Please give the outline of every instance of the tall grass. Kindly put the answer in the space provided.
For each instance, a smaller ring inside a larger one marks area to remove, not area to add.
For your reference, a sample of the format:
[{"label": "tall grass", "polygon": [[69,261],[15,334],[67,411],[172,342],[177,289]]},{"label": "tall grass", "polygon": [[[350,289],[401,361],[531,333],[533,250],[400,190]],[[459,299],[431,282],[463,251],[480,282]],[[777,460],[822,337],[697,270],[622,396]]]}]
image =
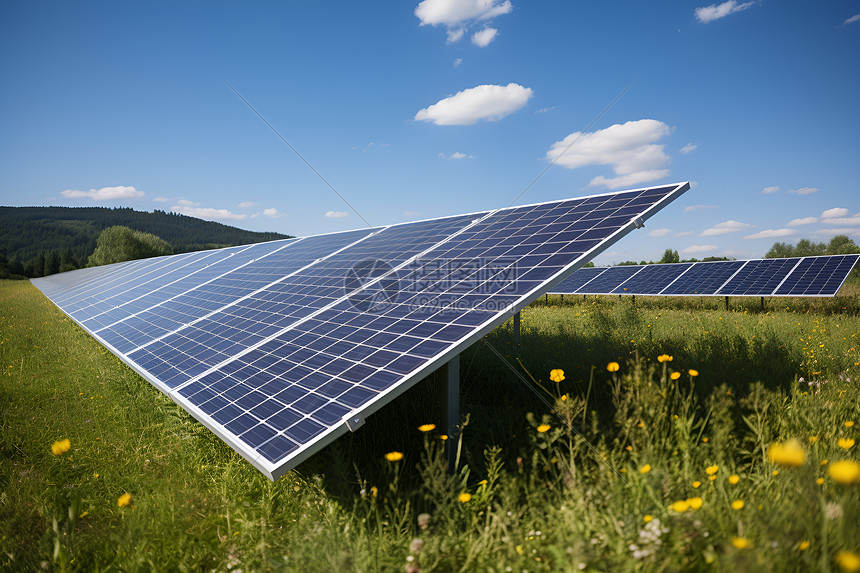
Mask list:
[{"label": "tall grass", "polygon": [[[792,570],[848,570],[860,547],[860,483],[841,483],[827,472],[837,460],[858,460],[857,429],[860,422],[857,296],[841,297],[816,310],[806,301],[768,302],[765,311],[732,303],[730,310],[693,301],[593,298],[537,303],[524,311],[521,345],[515,348],[508,323],[461,356],[463,427],[460,465],[452,475],[445,470],[444,441],[437,428],[423,433],[417,426],[438,422],[439,385],[433,376],[372,417],[361,430],[343,438],[273,484],[218,439],[75,326],[27,283],[0,282],[0,567],[11,570],[419,571]],[[772,445],[797,439],[803,460],[771,458]],[[67,438],[71,449],[55,455],[50,446]],[[564,381],[549,380],[551,369],[563,369]],[[388,462],[384,453],[403,452],[403,459]],[[129,505],[118,505],[124,493],[131,494]]]}]

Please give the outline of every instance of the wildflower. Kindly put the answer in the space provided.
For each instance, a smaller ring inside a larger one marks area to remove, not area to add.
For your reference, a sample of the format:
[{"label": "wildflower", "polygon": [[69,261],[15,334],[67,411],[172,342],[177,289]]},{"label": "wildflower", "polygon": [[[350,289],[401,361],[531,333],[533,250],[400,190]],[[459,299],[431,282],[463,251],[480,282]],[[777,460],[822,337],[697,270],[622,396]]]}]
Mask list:
[{"label": "wildflower", "polygon": [[564,371],[560,369],[553,369],[550,374],[550,379],[554,382],[559,383],[565,379]]},{"label": "wildflower", "polygon": [[828,469],[828,473],[832,479],[838,483],[848,485],[854,483],[860,482],[860,464],[854,461],[848,460],[843,460],[832,463]]},{"label": "wildflower", "polygon": [[395,462],[400,460],[404,457],[403,453],[395,451],[384,454],[385,459],[390,462]]},{"label": "wildflower", "polygon": [[124,507],[129,505],[131,500],[131,494],[127,493],[123,493],[118,499],[118,503],[117,501],[119,507]]},{"label": "wildflower", "polygon": [[750,543],[746,538],[740,537],[732,537],[730,541],[733,547],[737,549],[744,549],[748,547]]},{"label": "wildflower", "polygon": [[799,467],[803,465],[805,458],[805,452],[797,439],[792,439],[784,443],[772,443],[768,449],[768,457],[771,462],[787,467]]},{"label": "wildflower", "polygon": [[715,481],[716,479],[716,475],[712,475],[708,477],[709,481]]},{"label": "wildflower", "polygon": [[811,545],[810,541],[806,540],[803,540],[798,546],[798,550],[803,551],[807,550],[810,546]]},{"label": "wildflower", "polygon": [[852,421],[848,421],[844,422],[844,424],[845,427],[850,428],[854,426],[854,422]]},{"label": "wildflower", "polygon": [[732,501],[731,507],[735,510],[739,510],[743,508],[745,504],[743,500],[737,500],[733,502]]},{"label": "wildflower", "polygon": [[701,483],[700,481],[696,481],[692,482],[692,488],[696,488],[700,487]]},{"label": "wildflower", "polygon": [[835,556],[835,561],[842,569],[844,571],[853,573],[854,572],[860,571],[860,555],[846,550],[840,550]]},{"label": "wildflower", "polygon": [[809,443],[812,444],[818,441],[819,437],[817,435],[815,436],[810,436],[809,439]]},{"label": "wildflower", "polygon": [[637,425],[638,428],[644,428],[645,426],[644,422],[640,421]]},{"label": "wildflower", "polygon": [[431,520],[431,515],[427,513],[423,513],[418,515],[417,519],[418,525],[421,530],[425,530],[429,527]]},{"label": "wildflower", "polygon": [[738,483],[740,479],[738,475],[733,475],[729,476],[728,480],[730,484],[734,485]]},{"label": "wildflower", "polygon": [[707,443],[709,442],[709,438],[707,437],[703,437],[702,439],[703,443]]},{"label": "wildflower", "polygon": [[70,449],[70,443],[69,439],[62,439],[64,440],[57,441],[52,444],[51,449],[53,455],[60,455],[64,453]]},{"label": "wildflower", "polygon": [[628,451],[632,451],[633,449],[631,445],[628,445],[624,448]]},{"label": "wildflower", "polygon": [[435,429],[437,425],[433,424],[424,424],[420,426],[419,425],[418,430],[423,433],[429,432]]},{"label": "wildflower", "polygon": [[607,366],[607,370],[610,372],[617,372],[620,368],[619,364],[616,362],[610,362]]},{"label": "wildflower", "polygon": [[439,436],[440,440],[444,441],[448,440],[448,435],[447,435],[444,434]]},{"label": "wildflower", "polygon": [[460,503],[465,503],[471,500],[472,496],[468,493],[463,492],[465,493],[461,493],[458,497],[458,501],[462,502]]},{"label": "wildflower", "polygon": [[703,505],[703,501],[701,497],[694,497],[686,500],[686,503],[693,509],[698,509]]},{"label": "wildflower", "polygon": [[648,523],[652,521],[653,520],[653,516],[649,515],[645,515],[644,517],[643,515],[643,521],[644,523]]},{"label": "wildflower", "polygon": [[670,376],[671,380],[675,380],[679,379],[681,375],[680,372],[673,372]]},{"label": "wildflower", "polygon": [[370,490],[373,498],[376,498],[378,494],[378,489],[376,486],[372,486]]},{"label": "wildflower", "polygon": [[673,359],[673,357],[669,355],[665,354],[658,356],[658,361],[661,363],[674,360]]},{"label": "wildflower", "polygon": [[540,433],[544,433],[551,429],[551,426],[547,424],[542,424],[537,427],[537,431]]},{"label": "wildflower", "polygon": [[778,471],[780,470],[773,470],[772,475],[774,477],[778,476],[780,472]]},{"label": "wildflower", "polygon": [[524,552],[523,548],[521,545],[517,545],[515,548],[518,554],[522,555]]},{"label": "wildflower", "polygon": [[695,377],[699,375],[698,371],[694,369],[689,369],[688,372],[689,375],[693,377]]},{"label": "wildflower", "polygon": [[424,547],[424,541],[419,538],[414,538],[410,543],[409,550],[412,554],[416,555],[420,554]]},{"label": "wildflower", "polygon": [[650,464],[647,464],[643,466],[639,470],[641,474],[645,474],[651,471],[651,467]]},{"label": "wildflower", "polygon": [[826,459],[825,459],[819,464],[822,466],[824,466],[828,464],[828,460]]},{"label": "wildflower", "polygon": [[670,505],[670,509],[678,513],[686,512],[690,508],[689,504],[685,501],[677,501]]},{"label": "wildflower", "polygon": [[819,485],[823,485],[825,480],[822,478],[818,478],[817,480],[816,478],[816,483]]},{"label": "wildflower", "polygon": [[837,442],[838,446],[846,450],[850,449],[855,444],[855,440],[850,438],[840,438]]},{"label": "wildflower", "polygon": [[718,469],[719,469],[718,465],[714,465],[707,467],[706,470],[705,470],[707,474],[712,476],[717,473]]}]

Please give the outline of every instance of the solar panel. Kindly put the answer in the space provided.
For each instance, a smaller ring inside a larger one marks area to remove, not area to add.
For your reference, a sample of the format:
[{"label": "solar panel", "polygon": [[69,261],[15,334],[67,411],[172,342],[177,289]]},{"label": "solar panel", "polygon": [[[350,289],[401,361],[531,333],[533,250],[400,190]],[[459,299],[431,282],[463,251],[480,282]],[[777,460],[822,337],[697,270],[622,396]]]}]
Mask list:
[{"label": "solar panel", "polygon": [[681,296],[835,296],[856,263],[860,255],[831,255],[799,258],[704,262],[671,264],[635,265],[604,268],[585,268],[577,270],[551,290],[549,294],[615,294]]},{"label": "solar panel", "polygon": [[443,218],[393,226],[272,242],[257,246],[131,262],[32,281],[89,332],[273,480],[348,430],[346,420],[371,414],[449,360],[617,240],[689,188],[683,183]]}]

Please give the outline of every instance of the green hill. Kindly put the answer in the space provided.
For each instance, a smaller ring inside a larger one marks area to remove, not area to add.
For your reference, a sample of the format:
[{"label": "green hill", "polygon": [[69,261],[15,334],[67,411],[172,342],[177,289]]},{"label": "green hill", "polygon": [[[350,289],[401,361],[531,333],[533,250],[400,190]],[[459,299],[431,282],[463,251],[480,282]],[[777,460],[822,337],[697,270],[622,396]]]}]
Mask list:
[{"label": "green hill", "polygon": [[144,212],[126,208],[82,207],[0,207],[0,277],[13,275],[36,277],[83,267],[94,250],[99,233],[107,227],[122,225],[138,231],[154,234],[168,242],[176,253],[268,241],[290,237],[279,233],[248,231],[222,224],[164,211]]}]

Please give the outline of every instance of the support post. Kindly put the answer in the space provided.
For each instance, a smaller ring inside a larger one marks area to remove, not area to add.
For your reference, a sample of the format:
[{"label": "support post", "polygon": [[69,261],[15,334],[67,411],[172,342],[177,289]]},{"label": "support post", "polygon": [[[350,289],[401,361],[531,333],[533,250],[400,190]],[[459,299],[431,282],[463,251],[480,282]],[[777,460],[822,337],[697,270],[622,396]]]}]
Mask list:
[{"label": "support post", "polygon": [[631,295],[632,305],[635,306],[635,294],[633,295]]},{"label": "support post", "polygon": [[559,295],[561,296],[560,301],[564,302],[562,301],[564,300],[563,297],[564,295],[563,294]]},{"label": "support post", "polygon": [[446,457],[448,465],[448,472],[452,474],[456,471],[456,463],[459,440],[459,397],[460,393],[459,372],[460,361],[458,353],[445,365],[442,399],[442,430],[449,437],[445,442]]},{"label": "support post", "polygon": [[725,296],[725,310],[728,311],[729,309],[729,296]]},{"label": "support post", "polygon": [[518,347],[520,343],[520,321],[521,317],[519,311],[514,314],[513,320],[513,338],[514,344]]},{"label": "support post", "polygon": [[764,311],[765,305],[764,298],[762,295],[761,300],[761,305],[760,310],[763,311]]}]

